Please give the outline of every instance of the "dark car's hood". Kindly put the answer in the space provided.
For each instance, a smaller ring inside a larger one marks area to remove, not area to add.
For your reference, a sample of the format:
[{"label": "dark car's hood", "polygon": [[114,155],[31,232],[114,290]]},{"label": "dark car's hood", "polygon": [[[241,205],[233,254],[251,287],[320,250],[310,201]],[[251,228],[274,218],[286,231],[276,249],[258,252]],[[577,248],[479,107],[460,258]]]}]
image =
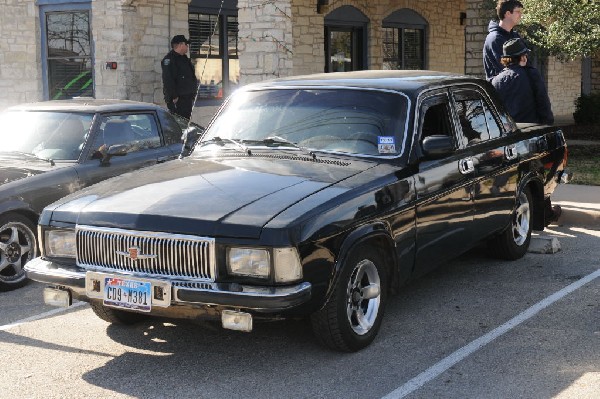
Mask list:
[{"label": "dark car's hood", "polygon": [[0,184],[4,184],[13,181],[43,173],[56,168],[58,166],[48,161],[32,157],[16,155],[17,154],[0,153]]},{"label": "dark car's hood", "polygon": [[212,236],[258,237],[263,226],[276,215],[303,198],[373,166],[373,162],[330,160],[326,163],[299,157],[289,157],[285,159],[255,155],[241,158],[205,160],[197,159],[178,160],[124,175],[101,183],[70,196],[49,207],[53,211],[52,220],[89,225],[145,230],[152,230]]}]

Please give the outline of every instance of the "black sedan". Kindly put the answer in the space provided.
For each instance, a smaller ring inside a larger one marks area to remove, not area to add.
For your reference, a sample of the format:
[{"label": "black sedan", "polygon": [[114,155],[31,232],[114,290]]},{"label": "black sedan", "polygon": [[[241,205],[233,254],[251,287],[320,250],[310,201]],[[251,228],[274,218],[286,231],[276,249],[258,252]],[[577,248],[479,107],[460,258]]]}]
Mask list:
[{"label": "black sedan", "polygon": [[26,282],[24,264],[37,255],[36,225],[41,210],[50,203],[77,190],[113,176],[119,175],[132,170],[177,158],[182,151],[182,133],[197,133],[201,128],[153,104],[114,100],[77,99],[64,101],[50,101],[11,107],[0,114],[0,240],[0,291],[17,288]]},{"label": "black sedan", "polygon": [[491,253],[509,260],[525,255],[533,229],[544,229],[549,196],[564,173],[566,147],[562,131],[550,126],[529,126],[520,130],[498,102],[492,87],[485,80],[431,71],[363,71],[298,77],[248,85],[231,96],[217,114],[191,156],[103,182],[46,207],[39,219],[42,255],[25,265],[29,277],[49,285],[44,292],[46,304],[69,306],[74,297],[88,302],[99,317],[111,323],[131,323],[147,315],[192,318],[208,316],[219,317],[224,328],[251,331],[254,320],[309,316],[316,336],[325,346],[344,351],[357,351],[375,339],[390,294],[401,289],[403,284],[480,243],[489,242]]}]

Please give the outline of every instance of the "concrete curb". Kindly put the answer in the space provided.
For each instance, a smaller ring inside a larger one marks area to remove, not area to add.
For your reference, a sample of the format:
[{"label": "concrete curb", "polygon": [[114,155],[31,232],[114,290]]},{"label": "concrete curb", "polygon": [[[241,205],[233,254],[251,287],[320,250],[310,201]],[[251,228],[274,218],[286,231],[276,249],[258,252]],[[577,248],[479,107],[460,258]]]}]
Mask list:
[{"label": "concrete curb", "polygon": [[600,205],[593,203],[582,203],[566,201],[553,201],[553,205],[560,205],[562,210],[561,216],[559,218],[554,224],[563,225],[587,227],[600,227]]}]

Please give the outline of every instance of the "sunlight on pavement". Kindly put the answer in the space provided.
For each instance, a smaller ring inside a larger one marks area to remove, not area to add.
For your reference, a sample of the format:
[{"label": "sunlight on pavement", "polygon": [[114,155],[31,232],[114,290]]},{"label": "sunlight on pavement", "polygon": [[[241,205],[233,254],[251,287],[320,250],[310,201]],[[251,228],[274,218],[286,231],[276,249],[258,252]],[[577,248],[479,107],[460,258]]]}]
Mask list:
[{"label": "sunlight on pavement", "polygon": [[598,393],[600,389],[600,372],[588,372],[583,374],[580,378],[575,381],[568,387],[553,398],[559,399],[576,398],[591,398],[598,397]]}]

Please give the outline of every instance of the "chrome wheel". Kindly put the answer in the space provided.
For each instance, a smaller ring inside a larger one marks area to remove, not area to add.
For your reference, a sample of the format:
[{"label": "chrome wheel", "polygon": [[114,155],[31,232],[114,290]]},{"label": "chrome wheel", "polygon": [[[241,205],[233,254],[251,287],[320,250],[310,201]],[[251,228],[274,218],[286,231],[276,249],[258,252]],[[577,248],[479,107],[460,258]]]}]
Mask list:
[{"label": "chrome wheel", "polygon": [[347,301],[347,317],[354,332],[359,335],[363,335],[369,332],[377,320],[379,310],[381,293],[379,273],[374,263],[367,259],[364,259],[356,265],[349,281],[346,293]]},{"label": "chrome wheel", "polygon": [[374,240],[355,247],[345,259],[334,289],[324,307],[311,315],[312,326],[315,336],[320,343],[332,349],[349,352],[357,351],[369,345],[375,338],[380,328],[384,312],[387,295],[387,271],[383,255],[383,249]]},{"label": "chrome wheel", "polygon": [[524,192],[520,192],[517,201],[517,205],[514,216],[513,224],[512,226],[513,238],[516,244],[519,246],[523,245],[529,236],[531,216],[530,207],[529,201],[527,196]]},{"label": "chrome wheel", "polygon": [[0,290],[7,290],[17,288],[23,285],[26,280],[26,276],[23,267],[25,263],[33,258],[37,255],[36,240],[33,224],[27,219],[18,215],[11,217],[8,215],[0,218]]}]

